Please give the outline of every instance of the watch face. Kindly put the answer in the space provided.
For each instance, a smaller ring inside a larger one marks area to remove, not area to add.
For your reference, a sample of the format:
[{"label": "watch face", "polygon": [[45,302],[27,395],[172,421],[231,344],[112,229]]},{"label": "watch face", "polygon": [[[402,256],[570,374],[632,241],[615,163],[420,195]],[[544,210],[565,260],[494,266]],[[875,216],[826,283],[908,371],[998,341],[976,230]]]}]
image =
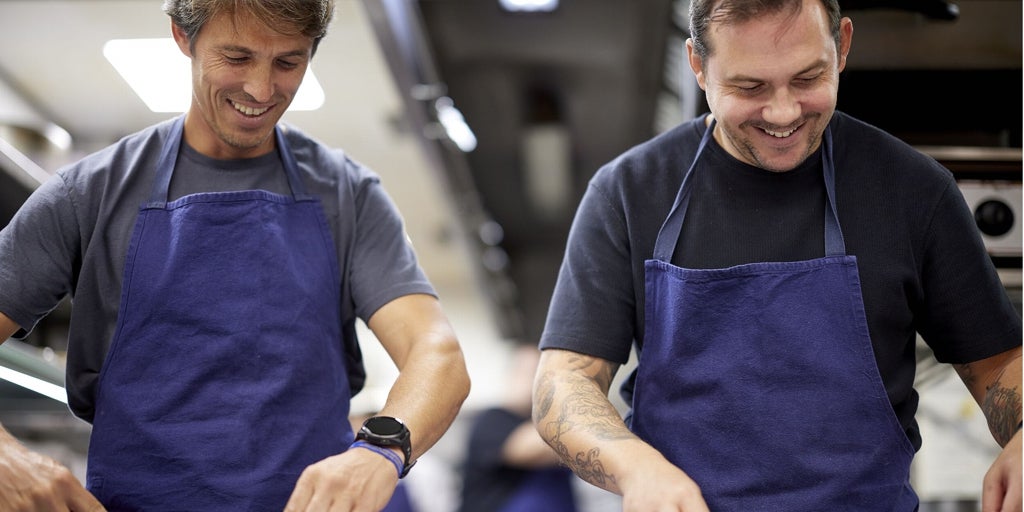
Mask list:
[{"label": "watch face", "polygon": [[380,436],[397,436],[404,430],[404,426],[401,422],[394,418],[388,417],[374,417],[367,420],[364,425],[365,428],[374,434]]}]

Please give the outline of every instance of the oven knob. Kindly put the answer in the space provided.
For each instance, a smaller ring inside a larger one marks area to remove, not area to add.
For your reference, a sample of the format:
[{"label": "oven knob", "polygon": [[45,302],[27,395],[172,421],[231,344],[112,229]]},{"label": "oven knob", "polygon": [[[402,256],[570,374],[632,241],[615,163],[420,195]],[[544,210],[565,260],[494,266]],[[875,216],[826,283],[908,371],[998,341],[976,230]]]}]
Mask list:
[{"label": "oven knob", "polygon": [[1012,229],[1014,222],[1014,215],[1012,210],[1005,202],[998,200],[986,200],[977,206],[974,213],[976,223],[981,232],[990,236],[1000,236],[1006,234]]}]

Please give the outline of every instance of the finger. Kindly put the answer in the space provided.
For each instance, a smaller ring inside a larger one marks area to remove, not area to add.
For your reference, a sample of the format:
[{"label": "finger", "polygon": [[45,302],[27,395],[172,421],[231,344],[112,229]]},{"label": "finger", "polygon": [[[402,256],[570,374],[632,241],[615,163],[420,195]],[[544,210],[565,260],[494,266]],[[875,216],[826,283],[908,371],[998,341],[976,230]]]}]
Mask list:
[{"label": "finger", "polygon": [[304,512],[308,509],[308,505],[312,496],[312,489],[301,476],[285,507],[284,512]]},{"label": "finger", "polygon": [[332,498],[329,493],[321,492],[314,492],[304,512],[332,512],[336,511],[349,512],[352,507],[345,507],[340,503],[332,503]]},{"label": "finger", "polygon": [[1001,512],[1022,512],[1022,496],[1020,488],[1017,488],[1012,486],[1006,490],[1003,500]]},{"label": "finger", "polygon": [[982,489],[982,512],[1000,512],[1003,510],[1011,510],[1003,508],[1004,502],[1008,498],[1007,493],[1007,489],[1003,480],[999,478],[995,478],[990,475],[986,475]]},{"label": "finger", "polygon": [[105,507],[88,491],[83,488],[79,491],[74,493],[69,501],[68,505],[71,512],[105,512]]}]

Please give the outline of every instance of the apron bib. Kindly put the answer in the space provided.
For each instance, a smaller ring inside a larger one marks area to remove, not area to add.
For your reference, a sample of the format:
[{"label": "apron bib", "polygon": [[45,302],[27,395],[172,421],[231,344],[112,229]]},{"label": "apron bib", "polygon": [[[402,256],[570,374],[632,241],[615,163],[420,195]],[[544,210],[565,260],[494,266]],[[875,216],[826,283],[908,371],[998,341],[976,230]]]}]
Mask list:
[{"label": "apron bib", "polygon": [[213,511],[282,510],[302,470],[310,464],[346,450],[353,438],[348,418],[350,395],[343,354],[340,320],[340,280],[335,249],[318,199],[306,195],[296,165],[280,129],[274,131],[292,197],[258,190],[193,194],[168,203],[168,189],[183,132],[183,116],[177,120],[161,152],[150,202],[141,207],[127,254],[117,328],[100,376],[88,462],[87,486],[109,510],[181,511]]},{"label": "apron bib", "polygon": [[877,369],[866,321],[855,256],[847,255],[835,207],[831,131],[825,131],[822,153],[826,190],[825,257],[808,261],[755,263],[720,269],[685,269],[670,264],[681,233],[690,194],[690,178],[715,126],[712,120],[684,179],[672,210],[659,233],[653,259],[645,261],[645,338],[638,366],[630,428],[696,481],[711,511],[915,511],[919,502],[908,481],[913,449],[896,418]]}]

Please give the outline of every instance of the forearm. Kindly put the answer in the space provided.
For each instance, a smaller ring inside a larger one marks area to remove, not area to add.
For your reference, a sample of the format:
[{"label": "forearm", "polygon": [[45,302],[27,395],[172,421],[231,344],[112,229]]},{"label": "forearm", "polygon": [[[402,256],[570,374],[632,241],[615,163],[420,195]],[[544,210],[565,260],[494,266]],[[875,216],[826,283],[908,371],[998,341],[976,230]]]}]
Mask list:
[{"label": "forearm", "polygon": [[626,426],[617,410],[612,405],[606,396],[616,367],[603,360],[566,351],[549,350],[544,352],[535,383],[533,420],[540,435],[578,476],[589,483],[615,493],[622,494],[620,469],[627,457],[635,461],[643,444]]},{"label": "forearm", "polygon": [[399,370],[399,375],[391,389],[380,414],[400,418],[410,430],[413,461],[436,443],[452,423],[469,391],[469,379],[463,355],[454,331],[443,312],[438,300],[434,296],[415,294],[400,297],[382,307],[368,320],[368,324]]},{"label": "forearm", "polygon": [[1019,352],[1014,360],[995,380],[988,388],[981,405],[993,436],[1000,446],[1005,446],[1019,429],[1022,418],[1022,402],[1020,386],[1022,377],[1021,368],[1021,357]]},{"label": "forearm", "polygon": [[446,339],[421,343],[411,351],[379,414],[401,418],[411,431],[413,461],[420,457],[441,438],[453,422],[469,392],[470,384],[463,355],[453,337]]},{"label": "forearm", "polygon": [[1021,378],[1021,349],[1017,348],[1004,354],[982,361],[965,365],[956,365],[956,369],[978,403],[987,419],[991,433],[1000,446],[1005,446],[1019,429],[1022,417]]}]

